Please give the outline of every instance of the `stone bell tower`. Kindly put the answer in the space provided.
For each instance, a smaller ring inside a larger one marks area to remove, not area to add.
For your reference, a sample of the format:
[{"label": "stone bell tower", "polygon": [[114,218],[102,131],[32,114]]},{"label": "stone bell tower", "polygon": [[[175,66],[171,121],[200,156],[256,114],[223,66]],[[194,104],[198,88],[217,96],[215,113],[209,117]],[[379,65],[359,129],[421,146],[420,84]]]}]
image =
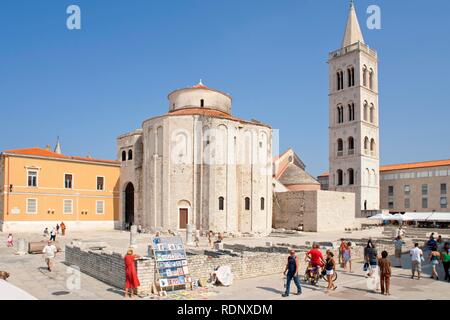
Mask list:
[{"label": "stone bell tower", "polygon": [[350,6],[344,37],[341,48],[330,53],[328,61],[329,65],[329,158],[330,190],[346,192],[352,192],[356,194],[356,213],[357,217],[365,216],[365,212],[379,210],[379,150],[378,63],[377,52],[365,44],[358,20],[353,0]]}]

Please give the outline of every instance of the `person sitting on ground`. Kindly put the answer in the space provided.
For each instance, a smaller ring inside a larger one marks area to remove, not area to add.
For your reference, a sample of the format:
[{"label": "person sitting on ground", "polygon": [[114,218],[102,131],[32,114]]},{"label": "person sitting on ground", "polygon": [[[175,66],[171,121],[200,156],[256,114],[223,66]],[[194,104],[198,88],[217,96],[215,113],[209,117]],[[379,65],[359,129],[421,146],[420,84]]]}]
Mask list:
[{"label": "person sitting on ground", "polygon": [[402,237],[398,236],[397,237],[394,241],[395,253],[395,257],[397,260],[398,264],[397,268],[402,268],[401,258],[402,256],[402,248],[405,243],[401,238]]},{"label": "person sitting on ground", "polygon": [[325,262],[322,253],[319,249],[320,248],[318,244],[314,243],[311,250],[306,253],[305,256],[305,261],[309,261],[309,267],[318,269],[317,272],[319,273],[321,272],[321,268],[324,266]]},{"label": "person sitting on ground", "polygon": [[43,236],[48,238],[49,236],[49,231],[47,227],[44,229]]}]

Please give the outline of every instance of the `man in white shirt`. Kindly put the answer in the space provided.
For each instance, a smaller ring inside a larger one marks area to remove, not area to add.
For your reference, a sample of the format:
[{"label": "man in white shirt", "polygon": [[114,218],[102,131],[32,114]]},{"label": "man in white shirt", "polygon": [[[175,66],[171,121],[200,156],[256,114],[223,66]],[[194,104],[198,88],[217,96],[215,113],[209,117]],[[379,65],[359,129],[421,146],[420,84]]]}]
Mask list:
[{"label": "man in white shirt", "polygon": [[51,269],[53,265],[53,259],[55,258],[57,251],[57,250],[56,246],[52,244],[52,241],[48,241],[48,244],[44,247],[43,252],[46,263],[49,271],[51,272]]},{"label": "man in white shirt", "polygon": [[423,253],[421,249],[419,248],[419,244],[415,242],[415,246],[414,248],[410,250],[410,253],[412,265],[412,277],[410,278],[414,279],[415,272],[417,271],[418,275],[418,279],[420,280],[421,276],[421,265],[423,257]]}]

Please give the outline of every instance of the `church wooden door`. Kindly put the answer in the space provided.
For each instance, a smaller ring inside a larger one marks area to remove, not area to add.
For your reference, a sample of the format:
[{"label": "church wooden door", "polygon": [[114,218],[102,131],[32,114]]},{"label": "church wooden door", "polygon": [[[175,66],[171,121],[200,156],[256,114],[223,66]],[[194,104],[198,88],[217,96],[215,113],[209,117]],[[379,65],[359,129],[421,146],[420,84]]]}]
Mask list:
[{"label": "church wooden door", "polygon": [[188,218],[188,209],[184,208],[180,208],[179,211],[179,229],[185,229],[187,228]]}]

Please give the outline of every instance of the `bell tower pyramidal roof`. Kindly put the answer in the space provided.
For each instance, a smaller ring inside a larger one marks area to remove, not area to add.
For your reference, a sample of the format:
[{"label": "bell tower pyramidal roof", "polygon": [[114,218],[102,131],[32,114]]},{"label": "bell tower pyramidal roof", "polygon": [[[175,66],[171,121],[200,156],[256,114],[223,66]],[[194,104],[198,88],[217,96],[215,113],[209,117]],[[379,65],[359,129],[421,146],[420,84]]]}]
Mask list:
[{"label": "bell tower pyramidal roof", "polygon": [[364,43],[364,40],[358,20],[354,3],[354,1],[352,0],[350,3],[349,15],[348,16],[347,23],[343,40],[342,44],[342,48],[344,48],[358,42]]}]

